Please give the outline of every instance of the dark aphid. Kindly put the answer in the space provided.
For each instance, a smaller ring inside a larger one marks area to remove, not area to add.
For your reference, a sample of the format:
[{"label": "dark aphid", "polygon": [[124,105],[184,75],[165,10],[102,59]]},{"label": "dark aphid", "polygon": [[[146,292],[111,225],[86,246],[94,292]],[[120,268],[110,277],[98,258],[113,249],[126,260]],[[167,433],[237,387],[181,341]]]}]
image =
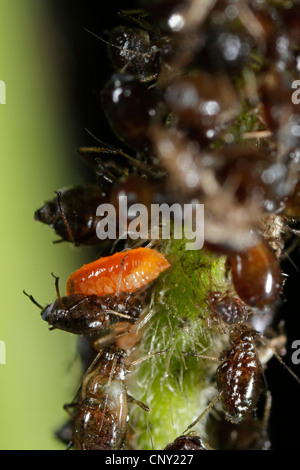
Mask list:
[{"label": "dark aphid", "polygon": [[197,424],[216,402],[220,400],[225,414],[225,418],[234,423],[239,423],[251,416],[255,409],[259,399],[262,387],[261,377],[262,373],[262,368],[257,349],[258,338],[261,336],[256,331],[244,325],[239,325],[230,332],[230,342],[232,347],[221,354],[219,358],[216,358],[194,354],[197,357],[219,361],[222,361],[216,372],[216,379],[218,394],[199,417],[185,430],[185,433]]},{"label": "dark aphid", "polygon": [[[132,363],[128,366],[125,365],[126,353],[124,350],[113,347],[108,347],[102,349],[92,364],[83,378],[78,403],[74,403],[75,411],[72,417],[72,442],[76,450],[111,450],[122,449],[124,446],[127,432],[128,416],[128,402],[137,403],[144,411],[150,411],[147,406],[127,394],[127,390],[124,380],[126,375],[131,372],[132,368],[150,357],[161,353],[162,352],[147,356]],[[67,409],[71,406],[66,405]]]},{"label": "dark aphid", "polygon": [[213,315],[225,322],[226,324],[230,325],[243,322],[247,319],[247,310],[244,304],[237,297],[232,294],[228,293],[223,294],[220,292],[211,291],[207,296],[206,300],[208,304],[212,311]]},{"label": "dark aphid", "polygon": [[262,308],[278,300],[282,290],[283,281],[279,263],[271,247],[265,241],[261,240],[257,245],[249,248],[243,252],[234,254],[228,257],[228,264],[231,269],[232,280],[237,293],[244,302],[252,307]]},{"label": "dark aphid", "polygon": [[[222,352],[219,358],[200,355],[192,353],[186,353],[200,358],[213,360],[222,362],[217,369],[216,374],[216,381],[218,394],[201,414],[184,432],[185,433],[197,424],[220,399],[226,419],[232,423],[237,424],[244,422],[252,418],[257,407],[260,396],[263,389],[263,366],[259,356],[258,347],[259,344],[265,345],[268,349],[272,349],[274,355],[299,384],[300,380],[294,372],[284,363],[273,347],[271,342],[267,341],[262,334],[245,325],[237,325],[231,330],[229,338],[232,347]],[[266,399],[267,413],[270,411],[270,400]],[[268,391],[267,396],[271,397]]]},{"label": "dark aphid", "polygon": [[131,74],[141,81],[147,81],[155,79],[159,72],[160,64],[158,47],[152,43],[148,32],[142,29],[123,26],[119,26],[112,31],[109,42],[109,53],[112,61],[117,70]]},{"label": "dark aphid", "polygon": [[230,341],[232,348],[222,354],[220,359],[224,361],[218,368],[216,372],[216,380],[221,402],[226,418],[233,422],[238,423],[253,412],[256,408],[260,394],[262,385],[261,380],[262,368],[257,349],[257,333],[253,330],[243,325],[232,331],[230,335]]},{"label": "dark aphid", "polygon": [[95,295],[74,294],[62,297],[46,307],[41,313],[42,319],[54,328],[63,330],[74,334],[87,335],[92,335],[108,329],[116,323],[122,321],[133,323],[139,318],[142,310],[142,305],[139,299],[128,294],[124,294],[120,293],[119,296],[115,295],[109,295],[100,297]]},{"label": "dark aphid", "polygon": [[193,450],[191,451],[202,450],[210,450],[200,437],[195,435],[182,435],[177,438],[171,443],[167,445],[164,449],[165,450],[175,451],[179,450],[182,451],[186,451]]},{"label": "dark aphid", "polygon": [[124,382],[126,372],[125,363],[124,363],[126,355],[125,351],[112,348],[104,348],[97,358],[96,364],[91,368],[83,378],[78,404],[76,406],[74,414],[72,418],[72,441],[76,450],[109,450],[122,449],[124,445],[127,432],[128,411],[127,396],[126,388]]},{"label": "dark aphid", "polygon": [[97,223],[102,219],[96,215],[97,207],[105,201],[105,197],[101,188],[95,185],[81,185],[68,189],[62,190],[58,192],[58,197],[45,203],[44,206],[37,210],[34,215],[35,219],[54,228],[55,232],[65,241],[69,241],[77,245],[95,245],[103,243],[96,235],[96,229]]},{"label": "dark aphid", "polygon": [[148,128],[151,120],[156,114],[157,98],[154,91],[134,77],[126,74],[115,74],[103,89],[101,95],[104,110],[112,128],[118,137],[122,140],[129,146],[134,148],[139,151],[146,152],[150,149],[150,142],[147,136]]},{"label": "dark aphid", "polygon": [[143,292],[141,295],[124,293],[103,296],[79,294],[77,293],[61,297],[58,285],[58,278],[56,278],[56,284],[57,298],[55,301],[44,308],[37,303],[33,297],[25,293],[32,301],[36,305],[42,310],[41,315],[43,320],[47,322],[53,329],[58,329],[75,334],[84,335],[96,335],[108,329],[119,321],[124,322],[135,323],[140,316],[142,311],[142,304]]}]

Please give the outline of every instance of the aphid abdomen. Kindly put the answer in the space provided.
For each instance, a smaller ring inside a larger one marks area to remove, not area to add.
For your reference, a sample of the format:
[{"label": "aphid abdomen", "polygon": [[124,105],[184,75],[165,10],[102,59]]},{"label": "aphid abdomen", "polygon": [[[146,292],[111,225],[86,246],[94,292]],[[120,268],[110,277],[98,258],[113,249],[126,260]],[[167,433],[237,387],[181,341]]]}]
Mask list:
[{"label": "aphid abdomen", "polygon": [[83,378],[81,390],[81,398],[78,404],[73,418],[72,429],[72,438],[74,446],[77,450],[114,450],[121,449],[124,443],[127,432],[128,411],[127,396],[126,389],[124,383],[125,370],[124,368],[125,352],[120,349],[112,348],[107,347],[102,350],[95,369]]},{"label": "aphid abdomen", "polygon": [[78,408],[75,414],[73,422],[73,430],[72,439],[76,450],[116,450],[122,448],[127,434],[127,399],[124,387],[117,391],[115,386],[113,386],[114,393],[109,392],[107,401],[103,400],[100,401],[88,398]]},{"label": "aphid abdomen", "polygon": [[246,342],[241,342],[236,345],[227,353],[225,361],[218,367],[216,374],[217,387],[221,395],[221,400],[225,415],[228,420],[235,423],[240,422],[255,409],[259,398],[261,387],[261,367],[259,359],[257,355],[256,349],[252,341]]}]

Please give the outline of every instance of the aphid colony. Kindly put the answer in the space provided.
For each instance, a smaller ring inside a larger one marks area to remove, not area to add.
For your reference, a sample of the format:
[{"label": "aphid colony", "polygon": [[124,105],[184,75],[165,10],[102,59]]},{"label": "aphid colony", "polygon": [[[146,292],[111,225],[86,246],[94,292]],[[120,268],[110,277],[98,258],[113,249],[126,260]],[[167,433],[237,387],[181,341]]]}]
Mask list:
[{"label": "aphid colony", "polygon": [[[147,354],[130,363],[125,359],[133,352],[147,350],[149,358],[161,354],[167,364],[178,361],[174,369],[158,365],[156,373],[159,381],[176,369],[184,391],[184,363],[191,367],[193,355],[199,364],[214,359],[221,362],[215,373],[215,397],[211,402],[206,395],[200,402],[209,406],[196,412],[188,424],[178,417],[177,435],[160,446],[168,450],[206,450],[212,447],[242,449],[270,447],[267,430],[270,401],[263,377],[265,365],[261,352],[273,345],[261,335],[271,323],[283,289],[283,278],[279,262],[285,241],[299,218],[299,134],[300,108],[291,102],[291,84],[299,75],[300,39],[300,5],[252,0],[241,2],[188,0],[184,1],[144,0],[141,5],[147,9],[123,14],[126,25],[114,28],[108,41],[109,55],[116,72],[101,92],[102,106],[113,131],[120,140],[120,149],[99,141],[100,147],[82,147],[78,151],[95,170],[98,182],[64,190],[35,213],[35,219],[52,226],[61,239],[79,245],[99,245],[104,250],[113,246],[96,238],[97,206],[105,201],[117,206],[119,195],[126,194],[131,202],[139,202],[149,207],[152,202],[188,204],[197,201],[205,206],[205,253],[187,256],[174,241],[151,241],[157,248],[125,246],[125,251],[120,251],[84,266],[69,277],[65,296],[61,297],[56,277],[57,300],[44,308],[31,298],[42,310],[42,317],[52,327],[80,335],[85,344],[82,350],[84,373],[79,393],[72,404],[67,406],[70,415],[72,430],[69,440],[76,449],[120,449],[134,447],[139,438],[128,427],[128,402],[136,402],[145,412],[149,407],[128,395],[125,376],[147,358]],[[204,356],[214,341],[221,346],[216,357]],[[200,437],[188,431],[202,422],[206,435]],[[150,396],[155,396],[155,379],[149,384],[143,383]],[[204,366],[200,365],[189,375],[203,375]],[[258,317],[264,324],[259,333],[255,327]],[[219,417],[216,421],[208,412],[214,407]],[[214,271],[215,262],[224,267],[224,272]],[[210,371],[207,381],[211,383],[214,373]],[[180,275],[174,274],[180,263]]]}]

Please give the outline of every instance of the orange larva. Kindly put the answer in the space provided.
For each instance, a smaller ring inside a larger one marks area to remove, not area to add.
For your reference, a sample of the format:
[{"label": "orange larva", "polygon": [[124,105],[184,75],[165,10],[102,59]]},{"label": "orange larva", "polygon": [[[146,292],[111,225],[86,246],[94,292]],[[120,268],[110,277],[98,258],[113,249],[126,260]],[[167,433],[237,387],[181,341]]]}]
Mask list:
[{"label": "orange larva", "polygon": [[114,294],[120,292],[131,292],[147,284],[156,278],[162,272],[170,266],[164,255],[153,249],[147,248],[138,248],[106,257],[102,257],[94,262],[85,265],[70,276],[67,282],[67,295],[76,294],[96,295],[101,296],[108,294]]}]

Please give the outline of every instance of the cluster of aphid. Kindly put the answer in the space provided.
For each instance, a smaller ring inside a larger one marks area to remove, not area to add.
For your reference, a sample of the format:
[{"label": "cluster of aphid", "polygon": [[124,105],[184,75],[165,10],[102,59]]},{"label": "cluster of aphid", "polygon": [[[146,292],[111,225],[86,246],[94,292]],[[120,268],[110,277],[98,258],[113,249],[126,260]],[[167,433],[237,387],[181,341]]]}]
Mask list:
[{"label": "cluster of aphid", "polygon": [[[267,341],[262,334],[271,321],[282,292],[283,282],[279,261],[287,234],[295,229],[294,224],[299,215],[299,143],[300,109],[291,100],[292,82],[300,76],[300,6],[291,2],[194,0],[144,0],[143,5],[148,10],[127,13],[125,20],[132,24],[115,28],[108,40],[110,58],[117,71],[101,92],[102,104],[109,123],[125,148],[119,149],[100,143],[100,147],[82,148],[78,151],[96,170],[98,184],[82,186],[60,192],[55,200],[47,203],[35,214],[36,219],[52,226],[62,239],[78,245],[108,245],[96,236],[96,227],[101,218],[96,215],[96,209],[103,201],[116,205],[121,194],[127,195],[131,203],[138,202],[148,207],[155,202],[188,204],[198,202],[205,205],[205,248],[217,256],[226,255],[227,278],[217,290],[213,281],[206,290],[205,305],[200,306],[199,314],[215,338],[227,333],[230,344],[220,356],[212,357],[174,347],[165,348],[186,359],[189,355],[221,361],[216,373],[217,395],[199,416],[166,450],[199,450],[211,448],[201,438],[189,432],[219,401],[223,407],[217,418],[209,416],[206,432],[214,427],[214,435],[223,435],[215,445],[224,448],[269,448],[266,431],[270,404],[268,392],[263,412],[255,420],[254,413],[260,405],[264,361],[258,353],[282,342],[282,337]],[[71,406],[72,434],[70,440],[76,449],[124,449],[127,432],[127,403],[132,400],[145,410],[149,408],[128,395],[124,376],[147,357],[125,364],[125,357],[137,349],[143,330],[132,328],[144,318],[143,328],[147,328],[147,320],[156,322],[147,312],[153,279],[170,266],[165,257],[170,251],[166,244],[155,241],[161,253],[151,248],[136,248],[102,258],[74,273],[68,281],[66,296],[61,297],[56,278],[57,300],[43,310],[42,316],[50,325],[82,336],[85,371],[79,393]],[[181,312],[181,328],[190,334],[186,312]],[[257,317],[263,326],[256,331]],[[169,311],[169,321],[177,312]],[[159,354],[158,349],[148,357]]]}]

